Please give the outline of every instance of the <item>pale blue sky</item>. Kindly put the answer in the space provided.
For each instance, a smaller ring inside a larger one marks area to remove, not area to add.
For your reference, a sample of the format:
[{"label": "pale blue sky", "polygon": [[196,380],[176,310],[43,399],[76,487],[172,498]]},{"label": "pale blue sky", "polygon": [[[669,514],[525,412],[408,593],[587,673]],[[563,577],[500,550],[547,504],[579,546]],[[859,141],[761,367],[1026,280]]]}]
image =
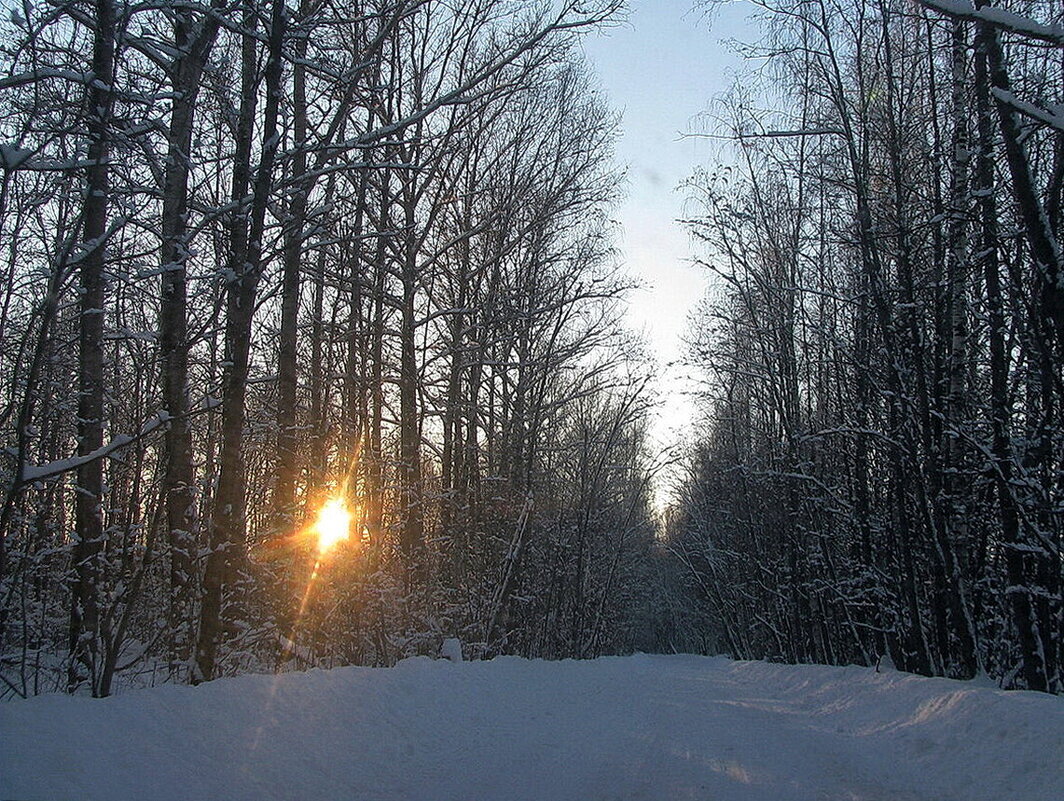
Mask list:
[{"label": "pale blue sky", "polygon": [[707,279],[702,270],[687,263],[691,255],[687,234],[675,220],[683,216],[685,192],[678,186],[699,167],[717,160],[717,146],[703,139],[682,138],[681,133],[706,129],[697,117],[732,83],[743,62],[722,40],[755,38],[753,24],[746,20],[751,7],[737,1],[715,11],[709,22],[699,10],[691,10],[695,0],[630,0],[629,23],[585,40],[585,52],[595,68],[613,107],[623,113],[618,160],[628,167],[628,197],[616,213],[623,230],[619,244],[630,273],[647,285],[633,296],[629,311],[632,327],[645,330],[650,345],[662,365],[660,417],[652,433],[659,446],[676,443],[692,422],[694,411],[684,393],[685,383],[681,368],[664,366],[680,358],[688,313],[704,294]]}]

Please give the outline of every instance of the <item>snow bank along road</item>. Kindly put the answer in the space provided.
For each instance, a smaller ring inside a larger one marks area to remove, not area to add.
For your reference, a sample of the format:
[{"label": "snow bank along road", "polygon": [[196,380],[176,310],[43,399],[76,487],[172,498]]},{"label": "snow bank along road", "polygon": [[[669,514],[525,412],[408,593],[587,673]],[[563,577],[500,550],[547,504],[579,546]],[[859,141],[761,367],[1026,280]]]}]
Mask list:
[{"label": "snow bank along road", "polygon": [[300,799],[310,801],[373,799],[552,801],[560,799],[857,800],[1060,801],[1064,798],[1064,701],[1058,698],[861,668],[797,667],[686,656],[640,656],[580,662],[543,662],[506,658],[477,664],[411,659],[391,669],[352,668],[221,680],[195,688],[168,686],[103,700],[50,696],[0,705],[0,798],[24,801]]}]

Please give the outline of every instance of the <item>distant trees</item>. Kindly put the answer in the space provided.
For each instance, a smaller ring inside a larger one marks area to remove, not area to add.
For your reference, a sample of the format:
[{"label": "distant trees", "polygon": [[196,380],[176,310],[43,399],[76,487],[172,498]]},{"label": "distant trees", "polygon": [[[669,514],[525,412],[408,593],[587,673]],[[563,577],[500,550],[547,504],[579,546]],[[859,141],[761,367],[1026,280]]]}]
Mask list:
[{"label": "distant trees", "polygon": [[723,647],[739,656],[866,664],[887,655],[908,671],[965,677],[985,669],[1005,684],[1055,692],[1062,690],[1061,509],[1064,469],[1062,300],[1060,250],[1063,128],[1054,113],[1062,85],[1054,5],[1026,4],[1020,16],[980,2],[972,9],[928,0],[921,6],[892,2],[846,5],[799,0],[764,4],[769,72],[782,88],[776,112],[760,112],[739,92],[728,110],[739,167],[694,178],[691,230],[705,245],[705,264],[718,276],[717,291],[699,315],[692,358],[709,373],[709,429],[696,450],[669,541],[686,567],[690,587],[717,619]]},{"label": "distant trees", "polygon": [[[14,9],[2,25],[0,147],[3,264],[0,364],[3,503],[0,531],[0,692],[24,695],[62,687],[106,696],[117,680],[202,680],[252,667],[339,662],[386,664],[458,635],[472,652],[586,656],[631,648],[646,632],[645,592],[633,582],[654,546],[643,435],[648,403],[641,358],[620,325],[618,304],[628,285],[611,263],[608,212],[618,185],[610,163],[614,126],[573,46],[578,33],[615,18],[620,3],[423,2],[419,0],[223,2],[129,6],[101,0]],[[317,567],[309,528],[323,500],[341,494],[355,513],[351,543]]]}]

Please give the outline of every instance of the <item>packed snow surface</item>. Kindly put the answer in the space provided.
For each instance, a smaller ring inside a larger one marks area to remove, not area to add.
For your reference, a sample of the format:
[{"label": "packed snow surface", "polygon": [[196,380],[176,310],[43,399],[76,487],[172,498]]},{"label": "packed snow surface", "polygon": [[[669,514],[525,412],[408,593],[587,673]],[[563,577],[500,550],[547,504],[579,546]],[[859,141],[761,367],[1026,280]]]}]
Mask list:
[{"label": "packed snow surface", "polygon": [[550,801],[561,799],[863,800],[1058,801],[1064,797],[1064,701],[1035,693],[1006,693],[987,686],[859,668],[798,667],[689,656],[638,656],[579,662],[407,660],[390,669],[353,668],[221,680],[197,687],[166,686],[102,700],[49,696],[0,705],[0,798],[24,801],[299,799],[309,801],[380,799]]}]

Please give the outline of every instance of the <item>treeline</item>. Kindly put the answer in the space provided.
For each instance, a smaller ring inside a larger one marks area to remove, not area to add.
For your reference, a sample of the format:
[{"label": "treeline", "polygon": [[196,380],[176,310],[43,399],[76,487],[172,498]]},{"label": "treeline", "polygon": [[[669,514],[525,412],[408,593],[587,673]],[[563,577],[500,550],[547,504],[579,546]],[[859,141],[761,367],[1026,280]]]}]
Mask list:
[{"label": "treeline", "polygon": [[[0,534],[0,693],[20,696],[62,688],[106,696],[117,682],[197,681],[246,670],[349,663],[378,665],[439,649],[443,637],[460,637],[469,656],[509,653],[557,657],[625,651],[654,635],[642,574],[653,567],[645,432],[647,367],[618,319],[627,281],[614,265],[607,217],[620,180],[610,165],[615,126],[579,55],[578,36],[617,17],[619,2],[595,2],[246,0],[140,3],[79,1],[11,6],[0,26],[0,146],[3,277],[0,307],[0,433],[4,490]],[[316,513],[333,496],[352,511],[351,539],[319,560],[311,534]]]},{"label": "treeline", "polygon": [[1064,230],[1064,140],[1061,6],[1053,1],[991,6],[987,2],[770,0],[761,5],[767,39],[751,53],[765,59],[763,92],[755,83],[737,90],[722,107],[737,166],[693,179],[690,230],[704,245],[704,263],[717,277],[695,324],[691,357],[707,374],[708,428],[697,446],[670,531],[671,546],[686,565],[689,589],[717,622],[718,648],[746,658],[872,664],[883,658],[918,673],[966,677],[985,670],[1005,686],[1060,692],[1062,688],[1061,548],[1064,525],[1064,296],[1060,243]]}]

